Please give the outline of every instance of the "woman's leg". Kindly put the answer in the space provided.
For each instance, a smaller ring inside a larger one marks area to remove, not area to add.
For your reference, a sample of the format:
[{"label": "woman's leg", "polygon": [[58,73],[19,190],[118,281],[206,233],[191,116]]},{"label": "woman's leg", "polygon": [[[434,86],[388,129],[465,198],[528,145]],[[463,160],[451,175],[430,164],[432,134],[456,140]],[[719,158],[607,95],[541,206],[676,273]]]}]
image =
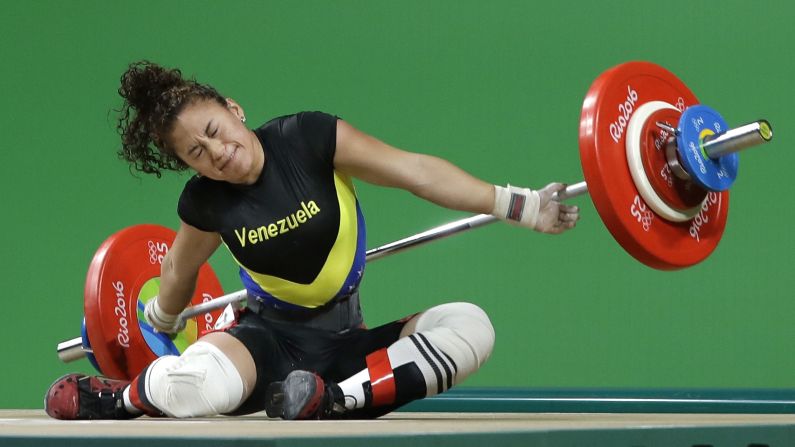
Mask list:
[{"label": "woman's leg", "polygon": [[274,385],[269,397],[269,415],[292,419],[325,417],[354,418],[373,418],[387,413],[411,401],[440,393],[459,383],[476,370],[486,361],[492,352],[495,336],[490,320],[482,309],[470,303],[449,303],[432,308],[413,317],[403,326],[398,339],[386,347],[365,353],[364,368],[336,384],[326,382],[314,374],[299,370],[290,374],[285,381]]},{"label": "woman's leg", "polygon": [[51,386],[45,398],[45,409],[50,416],[61,419],[126,419],[144,413],[154,415],[163,414],[174,417],[192,417],[213,415],[234,410],[248,397],[256,380],[256,371],[253,359],[243,344],[229,333],[216,332],[209,334],[190,346],[179,356],[164,356],[157,359],[131,382],[112,380],[78,374],[72,374],[62,377]]},{"label": "woman's leg", "polygon": [[256,369],[250,353],[238,339],[225,332],[214,332],[205,336],[190,346],[179,356],[164,356],[156,360],[132,381],[128,394],[127,407],[134,411],[130,406],[149,412],[157,410],[171,417],[194,417],[216,415],[233,411],[249,396],[256,380]]}]

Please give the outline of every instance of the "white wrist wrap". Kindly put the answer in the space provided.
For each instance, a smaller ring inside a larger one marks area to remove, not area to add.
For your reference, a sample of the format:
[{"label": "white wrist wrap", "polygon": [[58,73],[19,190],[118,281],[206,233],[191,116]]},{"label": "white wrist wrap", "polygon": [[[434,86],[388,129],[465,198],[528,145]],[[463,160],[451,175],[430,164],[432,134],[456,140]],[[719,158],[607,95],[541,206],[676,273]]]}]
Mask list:
[{"label": "white wrist wrap", "polygon": [[530,228],[535,229],[539,213],[540,205],[540,197],[537,191],[526,188],[520,188],[509,185],[506,187],[495,185],[495,203],[492,213],[495,217],[512,223]]},{"label": "white wrist wrap", "polygon": [[162,310],[162,309],[159,305],[157,296],[149,301],[145,307],[144,315],[156,329],[173,328],[179,316],[179,315],[170,314]]}]

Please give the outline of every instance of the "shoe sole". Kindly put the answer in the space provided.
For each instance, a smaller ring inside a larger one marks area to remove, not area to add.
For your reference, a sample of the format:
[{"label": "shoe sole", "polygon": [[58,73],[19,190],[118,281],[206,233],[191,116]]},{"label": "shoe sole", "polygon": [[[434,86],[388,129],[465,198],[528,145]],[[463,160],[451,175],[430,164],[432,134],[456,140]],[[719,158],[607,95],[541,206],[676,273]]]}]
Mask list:
[{"label": "shoe sole", "polygon": [[[55,380],[49,387],[44,399],[44,410],[51,418],[66,420],[76,420],[79,410],[79,391],[77,383],[80,374],[71,373],[62,376]],[[66,388],[68,383],[73,383],[69,390]]]},{"label": "shoe sole", "polygon": [[266,410],[266,414],[270,417],[280,417],[286,420],[296,420],[312,418],[322,403],[324,391],[324,381],[315,374],[305,371],[292,371],[283,382],[274,382],[269,386]]}]

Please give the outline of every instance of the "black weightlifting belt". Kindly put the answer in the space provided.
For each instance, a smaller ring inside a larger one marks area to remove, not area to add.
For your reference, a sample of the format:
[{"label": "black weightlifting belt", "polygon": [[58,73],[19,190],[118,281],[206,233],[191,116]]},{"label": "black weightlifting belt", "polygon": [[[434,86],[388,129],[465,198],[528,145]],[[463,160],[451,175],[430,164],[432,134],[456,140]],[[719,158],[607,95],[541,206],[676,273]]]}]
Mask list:
[{"label": "black weightlifting belt", "polygon": [[308,327],[336,333],[343,333],[353,328],[363,327],[363,319],[361,310],[358,289],[352,294],[340,297],[325,305],[317,308],[295,309],[278,309],[249,295],[247,301],[247,307],[265,320],[293,323]]}]

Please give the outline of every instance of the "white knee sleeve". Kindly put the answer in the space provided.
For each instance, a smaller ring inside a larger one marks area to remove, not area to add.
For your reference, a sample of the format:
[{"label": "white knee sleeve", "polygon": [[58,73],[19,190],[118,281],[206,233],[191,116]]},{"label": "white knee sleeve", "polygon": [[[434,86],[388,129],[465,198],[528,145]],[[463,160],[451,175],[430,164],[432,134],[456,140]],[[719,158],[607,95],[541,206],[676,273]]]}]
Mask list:
[{"label": "white knee sleeve", "polygon": [[171,417],[195,417],[215,415],[232,411],[241,404],[244,396],[244,385],[240,374],[226,355],[214,345],[201,341],[197,341],[186,349],[181,356],[165,356],[158,359],[148,368],[144,382],[146,395],[152,404]]},{"label": "white knee sleeve", "polygon": [[470,374],[478,369],[490,356],[495,342],[495,333],[492,325],[486,313],[479,307],[470,303],[459,302],[440,305],[423,312],[419,317],[416,324],[416,332],[422,332],[428,339],[432,343],[453,360],[457,367],[457,371],[455,383],[459,383]]}]

